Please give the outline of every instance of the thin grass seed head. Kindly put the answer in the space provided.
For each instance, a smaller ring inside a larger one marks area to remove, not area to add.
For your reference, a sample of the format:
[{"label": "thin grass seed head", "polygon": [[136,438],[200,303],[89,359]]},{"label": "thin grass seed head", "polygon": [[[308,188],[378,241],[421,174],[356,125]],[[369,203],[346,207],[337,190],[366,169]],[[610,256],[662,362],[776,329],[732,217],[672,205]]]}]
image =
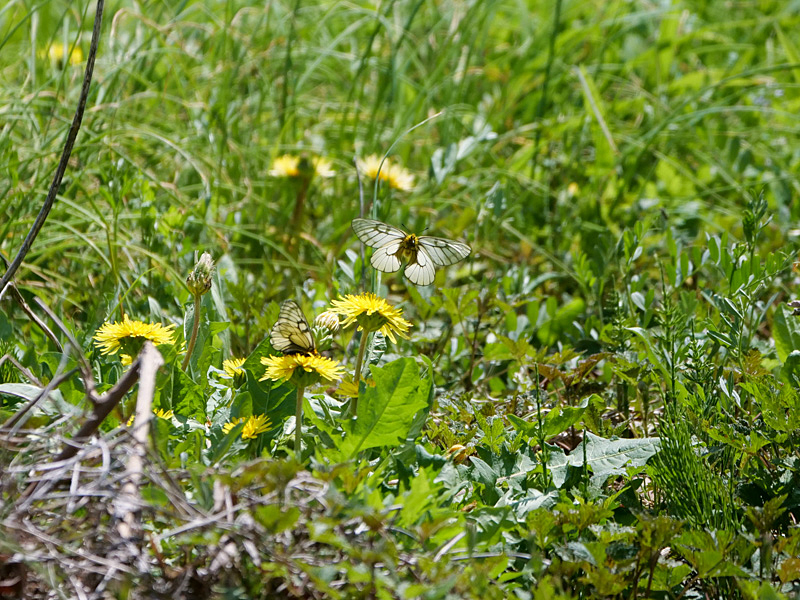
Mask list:
[{"label": "thin grass seed head", "polygon": [[347,295],[343,298],[332,301],[332,311],[345,317],[341,327],[346,327],[355,323],[363,330],[369,332],[379,331],[393,343],[397,341],[395,335],[408,340],[408,332],[412,324],[402,317],[402,310],[394,307],[384,299],[372,293],[368,292],[356,295]]}]

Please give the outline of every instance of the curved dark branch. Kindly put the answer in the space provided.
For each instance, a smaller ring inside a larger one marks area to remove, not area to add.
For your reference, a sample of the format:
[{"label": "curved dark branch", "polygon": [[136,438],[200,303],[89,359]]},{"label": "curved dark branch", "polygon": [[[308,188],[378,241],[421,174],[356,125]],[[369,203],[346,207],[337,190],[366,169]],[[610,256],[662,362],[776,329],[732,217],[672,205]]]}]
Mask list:
[{"label": "curved dark branch", "polygon": [[75,113],[56,172],[45,201],[19,251],[0,281],[0,295],[12,279],[34,242],[45,222],[54,203],[70,158],[81,124],[92,78],[96,55],[98,47],[104,4],[104,0],[97,0],[96,11],[90,49],[78,106]]}]

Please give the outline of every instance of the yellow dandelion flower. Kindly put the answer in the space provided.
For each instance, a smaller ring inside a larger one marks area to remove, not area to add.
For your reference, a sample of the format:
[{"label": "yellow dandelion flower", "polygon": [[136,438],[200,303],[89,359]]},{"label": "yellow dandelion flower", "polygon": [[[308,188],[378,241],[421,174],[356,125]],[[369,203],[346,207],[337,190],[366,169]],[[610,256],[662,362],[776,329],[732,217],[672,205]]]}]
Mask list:
[{"label": "yellow dandelion flower", "polygon": [[244,426],[242,433],[242,439],[252,439],[269,430],[271,424],[268,418],[265,414],[255,416],[250,416]]},{"label": "yellow dandelion flower", "polygon": [[123,349],[122,357],[127,356],[129,360],[131,356],[137,355],[145,341],[150,340],[156,345],[168,344],[173,343],[173,339],[175,324],[164,326],[158,323],[152,324],[132,320],[126,315],[122,322],[107,323],[101,326],[94,335],[94,339],[101,353],[105,355],[114,354]]},{"label": "yellow dandelion flower", "polygon": [[396,343],[395,335],[407,339],[409,338],[408,333],[411,323],[402,317],[402,310],[394,307],[385,300],[372,293],[364,293],[357,295],[347,295],[339,300],[332,301],[332,311],[345,317],[342,326],[346,327],[354,323],[358,324],[360,328],[369,331],[379,331],[394,343]]},{"label": "yellow dandelion flower", "polygon": [[235,427],[246,420],[245,416],[240,418],[236,418],[229,421],[223,425],[222,430],[226,435]]},{"label": "yellow dandelion flower", "polygon": [[358,166],[360,171],[369,178],[374,180],[380,178],[381,181],[386,182],[389,186],[402,191],[408,191],[412,189],[414,185],[414,177],[410,172],[399,165],[395,165],[387,158],[381,167],[382,158],[376,155],[371,155],[358,161]]},{"label": "yellow dandelion flower", "polygon": [[64,44],[58,43],[50,45],[46,52],[49,59],[62,65],[67,52],[70,52],[68,63],[70,65],[76,65],[82,63],[84,59],[83,53],[80,47],[64,46]]},{"label": "yellow dandelion flower", "polygon": [[251,416],[248,418],[243,417],[234,419],[224,424],[222,428],[223,432],[227,435],[234,428],[241,423],[245,423],[241,433],[242,439],[252,439],[269,430],[271,423],[269,419],[265,414],[255,416]]},{"label": "yellow dandelion flower", "polygon": [[223,361],[222,366],[223,370],[229,377],[233,378],[239,375],[244,374],[244,370],[242,367],[246,359],[244,358],[231,358]]},{"label": "yellow dandelion flower", "polygon": [[338,361],[320,356],[316,354],[291,354],[282,356],[275,355],[261,358],[261,363],[267,367],[266,373],[259,381],[268,379],[277,381],[290,380],[298,386],[306,387],[317,382],[321,379],[332,382],[341,378],[344,373],[344,369]]}]

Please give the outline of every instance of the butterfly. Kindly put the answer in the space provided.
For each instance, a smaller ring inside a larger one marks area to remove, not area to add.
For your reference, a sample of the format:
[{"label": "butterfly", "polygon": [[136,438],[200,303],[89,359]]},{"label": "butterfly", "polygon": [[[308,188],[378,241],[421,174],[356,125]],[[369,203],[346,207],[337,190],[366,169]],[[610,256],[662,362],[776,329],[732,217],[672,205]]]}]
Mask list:
[{"label": "butterfly", "polygon": [[270,342],[273,347],[284,354],[313,354],[316,350],[315,341],[309,325],[301,309],[295,302],[288,300],[282,303],[278,319],[270,331]]},{"label": "butterfly", "polygon": [[412,284],[425,286],[432,283],[435,276],[435,268],[453,264],[469,256],[471,249],[468,245],[457,241],[441,238],[408,234],[400,229],[379,221],[357,218],[352,221],[352,227],[357,237],[367,246],[378,249],[373,253],[370,261],[373,267],[381,272],[392,273],[398,271],[401,266],[401,259],[408,260],[403,274]]}]

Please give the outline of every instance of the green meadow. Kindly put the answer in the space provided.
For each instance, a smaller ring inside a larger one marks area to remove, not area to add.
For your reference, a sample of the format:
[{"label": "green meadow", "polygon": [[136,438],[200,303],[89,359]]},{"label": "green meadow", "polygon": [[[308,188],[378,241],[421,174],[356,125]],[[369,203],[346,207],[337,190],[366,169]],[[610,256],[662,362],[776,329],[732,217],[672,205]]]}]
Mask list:
[{"label": "green meadow", "polygon": [[800,595],[800,318],[800,203],[800,3],[774,0],[321,0],[7,1],[0,9],[0,471],[0,598],[441,599],[787,600]]}]

